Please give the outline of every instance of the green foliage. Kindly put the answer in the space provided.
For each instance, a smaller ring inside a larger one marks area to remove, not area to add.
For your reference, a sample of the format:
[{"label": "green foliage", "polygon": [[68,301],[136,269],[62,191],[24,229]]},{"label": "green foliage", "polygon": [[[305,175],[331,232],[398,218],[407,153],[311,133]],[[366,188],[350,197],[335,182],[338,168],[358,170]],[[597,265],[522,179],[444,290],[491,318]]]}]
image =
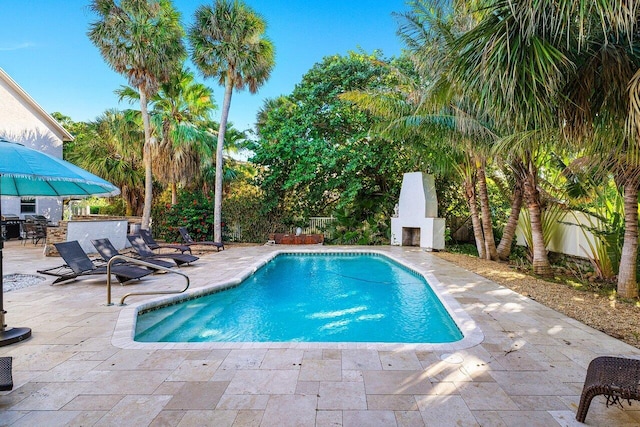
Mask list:
[{"label": "green foliage", "polygon": [[103,58],[108,65],[127,79],[131,85],[148,94],[153,94],[159,82],[166,81],[174,70],[178,69],[186,56],[186,50],[183,41],[184,31],[180,22],[180,15],[169,0],[144,1],[136,0],[105,1],[93,0],[89,5],[89,10],[97,16],[97,20],[91,23],[87,34],[89,38],[99,50]]},{"label": "green foliage", "polygon": [[363,220],[350,209],[344,208],[334,211],[334,220],[328,228],[329,234],[333,237],[325,243],[335,244],[358,245],[380,245],[389,244],[390,232],[390,226],[389,217],[383,213],[378,212],[366,217]]},{"label": "green foliage", "polygon": [[143,206],[144,168],[142,162],[142,144],[144,139],[141,130],[140,113],[132,110],[119,111],[115,110],[107,110],[92,123],[76,123],[71,127],[74,131],[75,140],[65,144],[64,151],[65,159],[103,178],[122,189],[120,197],[126,202],[126,215],[141,215]]},{"label": "green foliage", "polygon": [[[234,232],[237,228],[241,232],[240,242],[264,242],[268,240],[269,233],[282,230],[280,218],[274,214],[264,213],[264,196],[260,189],[243,180],[233,184],[229,194],[225,196],[223,216],[223,241],[232,241],[236,239]],[[166,191],[153,207],[153,226],[154,234],[168,241],[180,241],[178,227],[186,227],[195,240],[211,240],[213,235],[213,194],[206,195],[199,191],[181,193],[177,204],[172,206],[169,202],[169,196]]]},{"label": "green foliage", "polygon": [[510,252],[509,259],[511,262],[515,262],[516,264],[523,263],[528,260],[528,249],[524,246],[518,245],[516,242],[516,238],[512,242],[512,247]]},{"label": "green foliage", "polygon": [[277,231],[280,227],[280,218],[276,215],[272,213],[264,212],[264,208],[265,202],[264,195],[259,188],[245,182],[235,183],[232,192],[224,199],[223,218],[227,226],[227,236],[224,240],[231,240],[231,229],[237,227],[241,233],[241,240],[244,242],[264,242],[268,240],[268,234]]},{"label": "green foliage", "polygon": [[[597,195],[596,200],[588,206],[581,206],[580,210],[585,213],[586,223],[579,223],[578,225],[585,235],[591,256],[589,258],[595,271],[601,279],[610,280],[618,273],[625,231],[623,197],[616,191],[601,191],[597,188],[593,188]],[[593,242],[587,237],[588,231],[596,238]]]},{"label": "green foliage", "polygon": [[186,227],[194,240],[211,240],[213,235],[213,206],[212,195],[208,196],[199,191],[185,192],[180,193],[177,204],[172,206],[170,203],[156,203],[153,208],[152,214],[153,220],[153,229],[155,235],[167,241],[180,241],[180,236],[178,230],[179,227]]},{"label": "green foliage", "polygon": [[125,216],[126,212],[126,206],[123,198],[111,198],[107,199],[107,203],[100,207],[99,213],[104,215],[119,216]]},{"label": "green foliage", "polygon": [[379,243],[387,239],[389,215],[398,198],[403,172],[418,170],[412,153],[399,142],[385,139],[372,132],[377,122],[375,117],[339,96],[346,91],[392,87],[394,82],[386,61],[376,54],[352,53],[345,56],[336,55],[325,58],[308,72],[290,95],[268,103],[260,114],[259,140],[250,147],[255,154],[251,160],[261,167],[257,182],[265,194],[267,212],[278,212],[284,218],[330,215],[337,211],[339,216],[350,214],[352,218],[338,223],[350,226],[357,237],[348,233],[338,233],[340,241],[358,241]]},{"label": "green foliage", "polygon": [[98,198],[92,197],[84,201],[90,208],[90,213],[94,214],[116,216],[126,216],[126,205],[123,198],[119,197],[105,198]]},{"label": "green foliage", "polygon": [[477,247],[473,244],[453,244],[455,245],[448,246],[447,249],[449,252],[454,253],[464,254],[477,257],[478,255]]}]

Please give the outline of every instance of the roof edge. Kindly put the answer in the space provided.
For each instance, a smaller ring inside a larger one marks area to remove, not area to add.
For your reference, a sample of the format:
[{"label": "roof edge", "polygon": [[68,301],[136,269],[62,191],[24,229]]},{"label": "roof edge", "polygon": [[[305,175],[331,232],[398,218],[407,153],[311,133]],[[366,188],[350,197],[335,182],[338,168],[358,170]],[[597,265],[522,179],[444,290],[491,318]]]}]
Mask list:
[{"label": "roof edge", "polygon": [[75,139],[63,126],[48,113],[16,82],[0,67],[0,78],[4,80],[30,105],[43,116],[45,120],[62,134],[62,141],[71,141]]}]

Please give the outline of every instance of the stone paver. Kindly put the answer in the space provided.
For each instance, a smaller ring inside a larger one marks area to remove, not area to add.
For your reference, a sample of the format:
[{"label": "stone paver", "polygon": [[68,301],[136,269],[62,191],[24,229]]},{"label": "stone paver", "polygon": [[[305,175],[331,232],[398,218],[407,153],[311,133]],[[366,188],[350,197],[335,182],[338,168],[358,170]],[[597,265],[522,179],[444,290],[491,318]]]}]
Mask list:
[{"label": "stone paver", "polygon": [[[467,338],[459,343],[434,345],[347,343],[216,343],[174,344],[134,343],[131,331],[136,307],[158,298],[154,296],[134,296],[127,299],[128,306],[106,306],[105,279],[99,277],[51,286],[52,278],[38,285],[5,293],[8,326],[26,326],[34,329],[31,340],[0,348],[0,356],[14,356],[14,390],[0,393],[0,425],[95,426],[120,425],[145,426],[414,426],[580,426],[574,419],[587,365],[595,357],[605,354],[640,357],[640,351],[472,273],[460,269],[416,248],[372,248],[425,274],[457,318]],[[361,251],[371,248],[299,247],[229,247],[227,251],[204,253],[196,264],[180,269],[191,277],[193,292],[212,285],[220,286],[246,276],[280,250],[324,251],[342,249]],[[61,259],[42,256],[42,248],[9,240],[4,251],[4,273],[34,274],[36,270],[61,264]],[[604,398],[595,398],[588,413],[587,426],[640,426],[639,406],[606,407]],[[151,276],[133,285],[112,287],[114,302],[127,292],[174,289],[181,286],[170,274]]]}]

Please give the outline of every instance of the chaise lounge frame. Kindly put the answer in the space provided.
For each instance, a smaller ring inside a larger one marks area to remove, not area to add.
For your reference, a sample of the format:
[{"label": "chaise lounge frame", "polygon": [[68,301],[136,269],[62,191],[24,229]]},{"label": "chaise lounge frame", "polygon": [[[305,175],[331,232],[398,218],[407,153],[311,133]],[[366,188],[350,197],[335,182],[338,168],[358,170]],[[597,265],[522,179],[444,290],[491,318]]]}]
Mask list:
[{"label": "chaise lounge frame", "polygon": [[179,231],[183,240],[186,243],[184,244],[189,246],[193,245],[197,245],[212,246],[216,247],[217,251],[224,250],[224,245],[222,242],[204,241],[194,241],[190,235],[185,227],[179,227]]},{"label": "chaise lounge frame", "polygon": [[[89,275],[99,275],[107,273],[107,266],[96,266],[83,250],[78,241],[71,241],[69,242],[55,243],[54,245],[66,264],[60,266],[38,271],[39,273],[53,276],[58,278],[52,284],[70,280]],[[112,274],[116,276],[117,280],[122,284],[132,280],[137,280],[154,272],[154,270],[134,266],[122,265],[114,265],[111,269]]]},{"label": "chaise lounge frame", "polygon": [[127,237],[133,248],[140,258],[149,262],[155,262],[150,260],[165,259],[171,259],[179,266],[197,261],[199,257],[190,254],[180,253],[165,253],[157,254],[153,252],[145,242],[141,236],[135,235],[128,235]]},{"label": "chaise lounge frame", "polygon": [[187,245],[168,243],[160,243],[156,242],[149,230],[139,229],[139,234],[149,248],[153,251],[160,249],[173,249],[182,253],[187,252],[192,253],[191,248]]},{"label": "chaise lounge frame", "polygon": [[591,402],[594,397],[598,395],[604,395],[607,400],[606,402],[607,406],[615,404],[621,405],[621,401],[625,400],[630,404],[632,400],[640,400],[640,360],[626,358],[607,356],[602,356],[592,360],[588,366],[587,373],[576,416],[576,420],[580,422],[584,422]]},{"label": "chaise lounge frame", "polygon": [[[117,255],[123,255],[116,249],[108,238],[103,238],[101,239],[97,239],[91,240],[91,242],[105,262],[109,262],[111,258]],[[149,263],[157,265],[166,268],[171,268],[176,266],[178,264],[164,260],[156,259],[152,259],[144,257],[137,257],[140,259]],[[121,260],[116,260],[114,265],[132,265]]]}]

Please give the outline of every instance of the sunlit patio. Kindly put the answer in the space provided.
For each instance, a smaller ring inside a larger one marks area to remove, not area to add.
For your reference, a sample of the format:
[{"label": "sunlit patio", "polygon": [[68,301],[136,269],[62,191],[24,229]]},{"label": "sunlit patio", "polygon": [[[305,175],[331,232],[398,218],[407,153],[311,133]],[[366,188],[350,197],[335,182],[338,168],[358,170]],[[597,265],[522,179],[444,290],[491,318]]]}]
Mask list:
[{"label": "sunlit patio", "polygon": [[[135,306],[158,297],[128,297],[126,307],[105,305],[107,297],[104,278],[99,276],[52,286],[50,276],[41,284],[5,293],[8,326],[33,328],[31,340],[0,348],[0,356],[13,356],[14,390],[0,393],[0,424],[16,426],[92,425],[267,426],[428,426],[435,425],[526,426],[579,425],[574,419],[588,363],[600,354],[640,357],[639,350],[414,247],[374,247],[428,275],[469,336],[461,343],[442,345],[406,345],[282,343],[270,344],[143,344],[132,341],[130,329]],[[205,253],[195,265],[179,269],[190,276],[193,289],[233,280],[250,273],[281,246],[230,247],[226,251]],[[33,274],[38,269],[61,264],[61,258],[42,256],[42,247],[10,240],[5,250],[5,274],[18,273]],[[593,400],[587,418],[587,425],[632,426],[640,424],[640,405],[606,408],[604,397]],[[115,283],[112,296],[116,303],[126,292],[179,288],[183,285],[177,275],[160,274],[123,287]],[[333,250],[328,246],[305,246],[302,250]]]}]

